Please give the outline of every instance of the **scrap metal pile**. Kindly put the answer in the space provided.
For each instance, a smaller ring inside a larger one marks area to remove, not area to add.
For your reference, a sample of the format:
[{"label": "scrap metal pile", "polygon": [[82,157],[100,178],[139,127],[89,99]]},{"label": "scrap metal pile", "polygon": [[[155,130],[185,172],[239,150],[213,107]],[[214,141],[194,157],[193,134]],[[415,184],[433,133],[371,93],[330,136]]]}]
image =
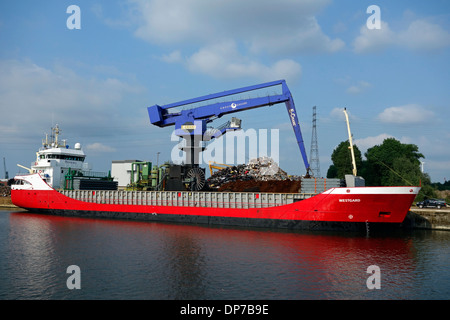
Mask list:
[{"label": "scrap metal pile", "polygon": [[0,197],[9,197],[11,193],[11,191],[10,187],[2,184],[0,184]]},{"label": "scrap metal pile", "polygon": [[269,157],[261,157],[256,159],[252,159],[248,164],[243,164],[231,167],[227,167],[216,172],[207,181],[210,190],[240,192],[265,192],[294,193],[299,192],[301,185],[300,177],[294,176],[289,176],[286,172],[279,168],[278,164]]}]

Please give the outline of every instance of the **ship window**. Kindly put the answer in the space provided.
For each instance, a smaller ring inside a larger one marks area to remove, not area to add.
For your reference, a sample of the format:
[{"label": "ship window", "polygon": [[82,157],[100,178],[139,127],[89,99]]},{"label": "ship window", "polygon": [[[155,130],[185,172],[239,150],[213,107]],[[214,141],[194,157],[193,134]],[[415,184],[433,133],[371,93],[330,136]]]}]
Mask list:
[{"label": "ship window", "polygon": [[[57,154],[48,154],[47,157],[47,159],[57,159],[66,160],[75,161],[79,161],[83,162],[85,158],[84,157],[74,156],[65,155]],[[44,157],[43,155],[42,158]]]},{"label": "ship window", "polygon": [[32,184],[27,181],[20,179],[18,179],[14,181],[14,185],[30,185]]}]

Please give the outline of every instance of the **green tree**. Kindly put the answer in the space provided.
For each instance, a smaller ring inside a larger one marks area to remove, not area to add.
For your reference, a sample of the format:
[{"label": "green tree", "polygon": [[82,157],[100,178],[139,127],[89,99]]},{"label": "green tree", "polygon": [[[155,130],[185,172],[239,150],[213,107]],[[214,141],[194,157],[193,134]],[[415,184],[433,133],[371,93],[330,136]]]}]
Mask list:
[{"label": "green tree", "polygon": [[[328,170],[327,174],[327,178],[335,178],[344,179],[346,174],[352,174],[352,160],[351,155],[350,144],[348,140],[340,143],[334,150],[331,156],[331,159],[333,163]],[[354,149],[356,166],[357,170],[361,169],[362,165],[362,158],[361,153],[358,147],[354,144],[353,149]]]},{"label": "green tree", "polygon": [[[425,157],[419,151],[418,146],[413,144],[404,144],[393,138],[389,138],[384,140],[382,144],[369,148],[365,154],[366,161],[361,159],[361,153],[358,148],[354,145],[355,158],[358,174],[364,178],[367,186],[388,186],[413,185],[422,187],[415,201],[420,201],[426,198],[433,198],[437,197],[435,189],[432,185],[429,175],[421,172],[420,165],[420,159]],[[327,178],[338,178],[343,179],[346,174],[352,174],[351,154],[348,141],[343,141],[334,150],[331,157],[333,163],[329,168],[327,174]]]},{"label": "green tree", "polygon": [[364,176],[367,185],[389,186],[410,184],[419,185],[420,181],[425,179],[420,169],[420,158],[424,158],[423,154],[419,153],[417,145],[411,144],[403,144],[399,141],[393,138],[389,138],[384,140],[382,144],[369,148],[365,154],[366,160],[364,164]]},{"label": "green tree", "polygon": [[327,178],[336,178],[338,173],[337,174],[337,169],[335,165],[333,163],[329,168],[327,172]]},{"label": "green tree", "polygon": [[437,194],[435,189],[431,184],[431,180],[428,174],[422,174],[421,172],[422,177],[420,181],[421,189],[418,195],[415,200],[417,201],[421,201],[427,198],[436,198]]}]

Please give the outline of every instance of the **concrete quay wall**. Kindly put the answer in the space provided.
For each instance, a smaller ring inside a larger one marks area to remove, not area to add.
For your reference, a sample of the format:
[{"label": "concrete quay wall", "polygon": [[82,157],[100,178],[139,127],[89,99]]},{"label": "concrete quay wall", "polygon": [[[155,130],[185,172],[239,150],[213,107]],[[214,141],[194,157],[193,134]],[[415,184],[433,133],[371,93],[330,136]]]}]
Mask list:
[{"label": "concrete quay wall", "polygon": [[406,217],[403,223],[406,226],[416,229],[446,230],[450,231],[450,208],[440,209],[422,209],[413,207],[409,212]]}]

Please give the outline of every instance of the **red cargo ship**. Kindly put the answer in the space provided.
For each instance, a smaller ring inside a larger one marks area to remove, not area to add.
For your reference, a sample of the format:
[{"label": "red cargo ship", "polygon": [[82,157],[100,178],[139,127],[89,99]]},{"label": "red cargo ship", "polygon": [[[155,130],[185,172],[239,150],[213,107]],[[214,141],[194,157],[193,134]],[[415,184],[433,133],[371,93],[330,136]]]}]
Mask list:
[{"label": "red cargo ship", "polygon": [[[352,138],[347,116],[350,145],[353,159],[353,172],[346,187],[331,183],[326,179],[303,178],[301,190],[297,193],[231,192],[216,192],[200,191],[204,184],[204,173],[194,161],[203,148],[189,144],[185,147],[188,172],[179,181],[191,183],[190,191],[170,191],[152,188],[158,184],[149,186],[151,191],[126,191],[95,189],[97,177],[84,162],[85,156],[79,143],[71,150],[66,144],[60,145],[58,141],[59,128],[55,130],[54,139],[50,143],[46,139],[28,175],[16,176],[11,192],[12,202],[17,206],[35,212],[63,215],[160,221],[283,228],[322,229],[338,228],[351,229],[355,226],[365,226],[369,223],[376,224],[399,224],[404,220],[420,188],[407,186],[391,187],[365,187],[357,182],[364,180],[357,177],[352,145]],[[292,97],[286,83],[282,80],[255,86],[238,89],[179,102],[162,107],[157,105],[148,108],[152,124],[162,127],[175,125],[175,133],[189,142],[192,136],[216,138],[229,130],[240,130],[240,119],[235,119],[225,127],[212,135],[207,135],[206,124],[221,115],[285,102],[308,174],[310,170]],[[232,103],[215,103],[186,111],[170,113],[169,109],[190,104],[269,87],[282,85],[283,94],[268,97],[239,100]],[[324,184],[322,190],[302,188],[311,182],[315,185],[319,182]],[[81,185],[86,182],[89,187]],[[73,186],[78,181],[78,187]]]},{"label": "red cargo ship", "polygon": [[280,228],[320,229],[339,228],[352,229],[356,224],[375,223],[402,223],[415,197],[419,191],[420,187],[353,187],[333,188],[308,198],[301,194],[239,193],[156,191],[95,191],[87,190],[57,191],[48,185],[38,173],[29,175],[16,176],[16,184],[12,185],[11,198],[14,204],[32,212],[87,217],[116,218],[176,222],[215,224],[245,226],[256,226]]}]

